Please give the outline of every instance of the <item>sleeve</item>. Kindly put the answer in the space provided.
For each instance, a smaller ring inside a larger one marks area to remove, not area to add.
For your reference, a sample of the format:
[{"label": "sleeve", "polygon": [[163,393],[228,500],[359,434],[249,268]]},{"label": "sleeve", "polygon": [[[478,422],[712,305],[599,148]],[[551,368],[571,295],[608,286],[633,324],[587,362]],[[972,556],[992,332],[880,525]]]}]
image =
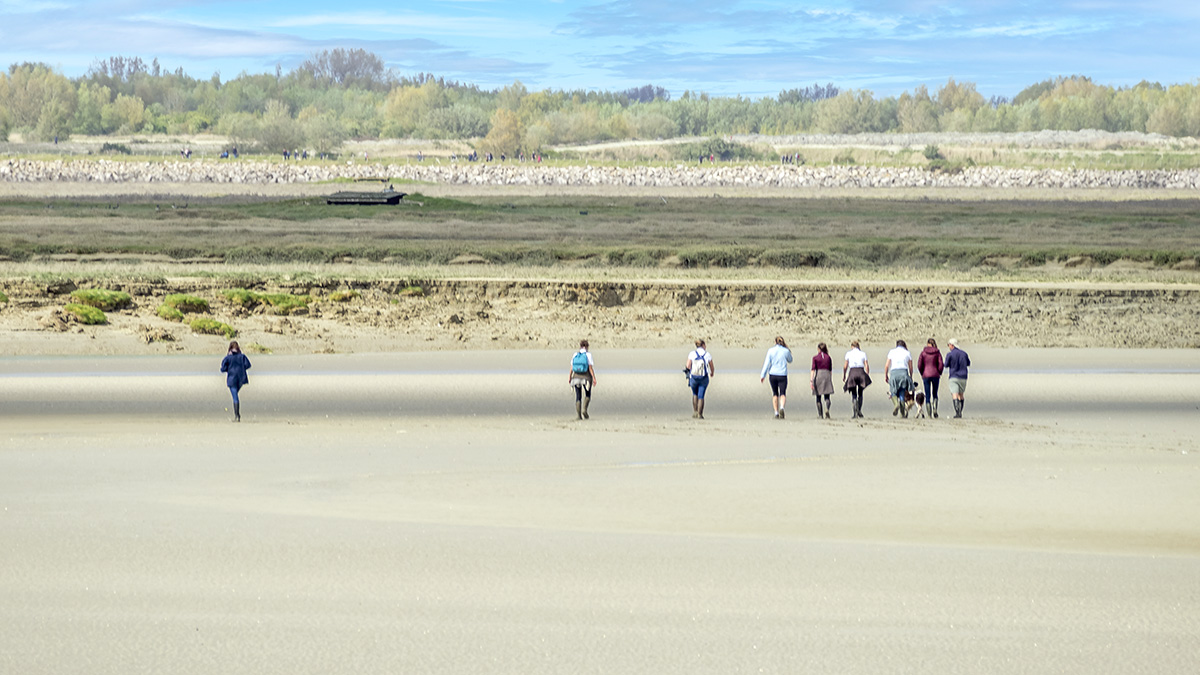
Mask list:
[{"label": "sleeve", "polygon": [[228,355],[222,359],[220,368],[220,372],[225,373],[223,372],[228,372],[229,359]]},{"label": "sleeve", "polygon": [[243,353],[242,357],[245,369],[248,370],[251,368],[251,363],[249,359]]},{"label": "sleeve", "polygon": [[761,379],[766,377],[770,367],[770,353],[769,351],[766,357],[761,371],[760,378]]},{"label": "sleeve", "polygon": [[785,349],[786,360],[789,364],[793,362],[793,358],[790,349]]}]

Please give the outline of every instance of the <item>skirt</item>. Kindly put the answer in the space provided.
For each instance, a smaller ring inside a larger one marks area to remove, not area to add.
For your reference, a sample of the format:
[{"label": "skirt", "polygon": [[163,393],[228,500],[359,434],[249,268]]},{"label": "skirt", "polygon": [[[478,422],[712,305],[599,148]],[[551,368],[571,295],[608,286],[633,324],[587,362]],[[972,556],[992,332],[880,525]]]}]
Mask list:
[{"label": "skirt", "polygon": [[816,372],[813,382],[813,393],[817,396],[834,394],[834,389],[832,379],[832,370],[818,369]]},{"label": "skirt", "polygon": [[871,378],[864,368],[855,367],[850,369],[847,374],[847,378],[844,387],[844,391],[850,391],[857,387],[867,388],[872,382]]}]

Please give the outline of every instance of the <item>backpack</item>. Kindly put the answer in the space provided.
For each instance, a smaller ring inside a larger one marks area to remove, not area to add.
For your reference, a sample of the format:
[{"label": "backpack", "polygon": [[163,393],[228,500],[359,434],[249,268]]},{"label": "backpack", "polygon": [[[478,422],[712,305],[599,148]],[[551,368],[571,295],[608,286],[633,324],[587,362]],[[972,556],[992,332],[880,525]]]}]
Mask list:
[{"label": "backpack", "polygon": [[705,377],[707,373],[706,361],[704,357],[708,354],[705,352],[701,353],[699,349],[694,352],[697,357],[692,359],[692,363],[690,375],[694,377]]},{"label": "backpack", "polygon": [[572,372],[578,374],[587,374],[589,370],[588,356],[586,352],[577,352],[572,360]]}]

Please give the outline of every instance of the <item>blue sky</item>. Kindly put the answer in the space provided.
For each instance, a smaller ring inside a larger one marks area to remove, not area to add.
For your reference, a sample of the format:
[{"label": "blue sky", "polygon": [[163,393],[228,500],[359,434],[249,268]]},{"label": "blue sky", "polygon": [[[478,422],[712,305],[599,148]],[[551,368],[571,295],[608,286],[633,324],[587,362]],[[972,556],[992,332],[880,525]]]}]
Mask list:
[{"label": "blue sky", "polygon": [[1144,79],[1170,84],[1196,81],[1200,74],[1200,4],[1194,0],[992,2],[913,0],[610,0],[426,0],[415,2],[275,0],[95,0],[0,0],[0,64],[43,60],[70,76],[83,74],[94,60],[114,55],[139,56],[205,79],[217,71],[227,80],[242,72],[274,72],[277,63],[289,71],[311,53],[338,46],[372,50],[404,75],[423,71],[492,89],[520,79],[529,89],[620,89],[648,84],[665,87],[676,96],[687,90],[756,98],[819,82],[893,95],[926,83],[932,90],[951,77],[976,83],[983,94],[1015,95],[1022,87],[1056,75],[1085,74],[1104,84],[1129,85]]}]

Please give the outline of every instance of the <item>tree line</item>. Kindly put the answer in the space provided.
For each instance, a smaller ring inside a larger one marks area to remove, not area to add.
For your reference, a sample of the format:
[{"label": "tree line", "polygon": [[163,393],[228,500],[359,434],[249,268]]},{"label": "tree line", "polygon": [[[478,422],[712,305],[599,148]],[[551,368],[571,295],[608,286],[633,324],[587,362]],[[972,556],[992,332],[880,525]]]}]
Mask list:
[{"label": "tree line", "polygon": [[1162,133],[1171,136],[1200,136],[1200,87],[1193,83],[1166,86],[1144,81],[1132,87],[1101,86],[1085,75],[1059,77],[1032,84],[1012,98],[984,98],[973,83],[950,80],[933,92],[923,85],[895,97],[878,98],[871,92],[818,84],[786,90],[774,98],[716,97],[688,90],[675,98],[664,88],[648,85],[617,92],[549,90],[530,91],[519,81],[493,91],[425,74],[405,77],[386,67],[378,56],[361,49],[331,49],[315,54],[292,71],[241,75],[223,82],[218,73],[205,80],[137,58],[116,56],[96,62],[85,75],[70,79],[44,63],[15,63],[0,75],[0,141],[15,131],[32,140],[65,140],[71,135],[220,133],[238,147],[272,153],[302,147],[317,153],[334,152],[348,138],[468,139],[478,150],[499,153],[536,152],[553,145],[621,140],[740,134],[788,135],[809,133],[920,132],[948,131],[977,132],[1097,129]]}]

